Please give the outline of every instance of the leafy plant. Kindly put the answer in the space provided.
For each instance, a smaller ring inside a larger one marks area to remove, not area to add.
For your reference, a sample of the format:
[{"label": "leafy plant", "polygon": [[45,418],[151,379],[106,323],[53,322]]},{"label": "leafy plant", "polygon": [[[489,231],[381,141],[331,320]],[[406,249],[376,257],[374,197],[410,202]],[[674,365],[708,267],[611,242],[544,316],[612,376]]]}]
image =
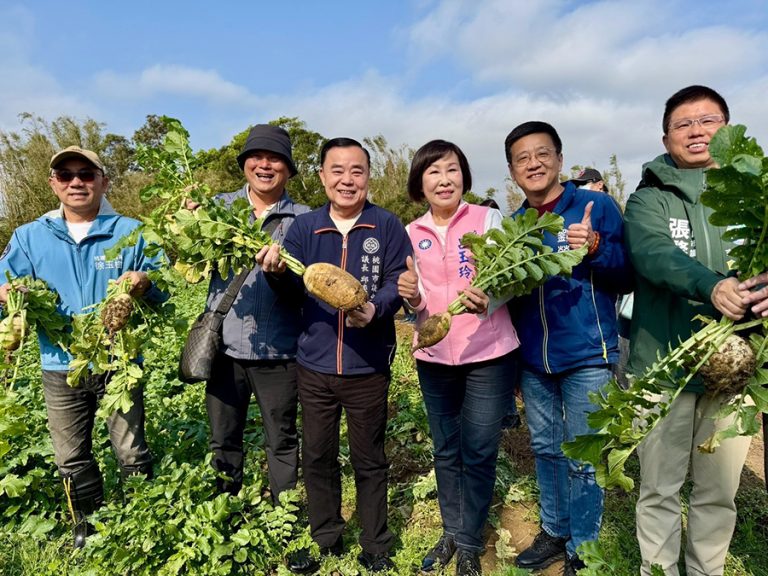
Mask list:
[{"label": "leafy plant", "polygon": [[[530,293],[553,275],[570,274],[574,266],[580,263],[587,251],[586,247],[554,253],[552,248],[544,243],[544,232],[557,235],[563,228],[563,217],[549,212],[539,216],[536,209],[530,207],[525,213],[502,219],[502,228],[494,228],[481,235],[469,233],[462,236],[462,244],[471,251],[475,269],[475,275],[470,284],[497,298],[518,296]],[[414,349],[432,346],[444,338],[450,328],[451,317],[467,311],[462,301],[463,296],[458,296],[448,307],[447,312],[432,316],[419,326],[419,337]]]},{"label": "leafy plant", "polygon": [[[116,244],[107,254],[115,254],[124,247],[134,245],[140,233],[149,244],[145,251],[150,256],[158,253],[162,247],[173,261],[175,269],[191,284],[209,278],[215,268],[225,278],[231,270],[237,273],[243,269],[252,267],[258,250],[273,243],[268,232],[261,230],[261,220],[251,221],[252,208],[245,199],[239,199],[229,206],[215,199],[209,187],[198,182],[192,173],[196,161],[189,144],[189,134],[177,119],[162,117],[167,129],[161,146],[139,145],[137,152],[138,162],[142,169],[153,175],[153,183],[142,190],[141,200],[158,204],[148,215],[141,217],[142,225]],[[281,255],[290,269],[301,275],[305,267],[282,249]],[[188,198],[199,206],[193,210],[185,208]],[[168,282],[170,270],[162,273],[163,278]]]},{"label": "leafy plant", "polygon": [[[688,383],[735,332],[754,330],[749,336],[749,344],[755,357],[756,368],[743,389],[732,395],[719,395],[725,400],[715,417],[723,419],[736,413],[731,424],[717,431],[697,448],[704,452],[713,452],[724,439],[740,435],[752,435],[760,431],[756,415],[761,412],[768,412],[768,383],[766,331],[768,320],[749,320],[736,323],[724,317],[718,322],[704,319],[707,325],[651,366],[625,391],[613,380],[603,392],[590,395],[598,409],[588,416],[588,423],[598,432],[577,437],[574,441],[563,444],[564,453],[571,458],[588,462],[595,465],[598,483],[605,487],[620,486],[629,491],[634,483],[624,472],[625,461],[638,445],[668,413],[672,403]],[[719,166],[707,172],[707,188],[701,200],[715,210],[710,220],[713,224],[728,227],[722,237],[737,244],[729,253],[743,279],[768,270],[768,250],[765,243],[768,230],[768,161],[754,139],[745,137],[746,127],[738,125],[721,127],[709,144],[710,153]]]},{"label": "leafy plant", "polygon": [[[52,343],[65,347],[69,339],[69,319],[59,313],[56,307],[60,297],[48,288],[44,281],[26,276],[12,279],[6,270],[6,277],[10,286],[6,303],[2,309],[3,318],[0,322],[0,342],[5,353],[3,366],[6,370],[10,368],[12,357],[15,351],[24,346],[28,335],[35,329],[43,331]],[[20,356],[16,354],[17,360],[12,376],[6,383],[7,387],[12,388],[17,377]]]},{"label": "leafy plant", "polygon": [[78,386],[87,375],[109,374],[110,378],[98,411],[99,416],[107,417],[117,410],[128,412],[132,404],[131,393],[145,373],[140,360],[145,347],[156,344],[166,324],[166,317],[171,315],[174,308],[171,303],[151,304],[141,299],[133,299],[130,295],[131,285],[129,281],[118,282],[110,281],[105,299],[86,313],[75,315],[72,322],[73,329],[69,351],[73,357],[70,362],[67,383],[71,386]]},{"label": "leafy plant", "polygon": [[128,479],[126,502],[112,501],[95,515],[95,524],[98,534],[90,538],[83,574],[103,574],[105,570],[120,574],[203,574],[220,575],[265,573],[279,562],[284,551],[294,539],[303,543],[305,539],[295,538],[299,496],[294,491],[281,493],[280,506],[275,506],[261,495],[263,478],[257,478],[243,488],[237,497],[215,492],[215,475],[208,456],[205,461],[179,463],[167,457],[160,465],[161,473],[150,483],[136,478]]}]

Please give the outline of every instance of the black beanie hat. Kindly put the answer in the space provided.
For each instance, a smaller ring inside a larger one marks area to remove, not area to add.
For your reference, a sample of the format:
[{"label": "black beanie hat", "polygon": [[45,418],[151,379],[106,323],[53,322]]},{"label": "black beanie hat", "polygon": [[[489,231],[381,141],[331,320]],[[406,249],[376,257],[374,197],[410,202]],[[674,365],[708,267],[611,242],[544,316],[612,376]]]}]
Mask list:
[{"label": "black beanie hat", "polygon": [[238,163],[241,169],[244,169],[244,163],[251,153],[258,150],[262,150],[278,154],[283,157],[287,163],[290,170],[291,177],[297,174],[297,170],[295,166],[292,158],[290,137],[287,131],[280,127],[271,125],[259,124],[251,128],[244,146],[237,158]]}]

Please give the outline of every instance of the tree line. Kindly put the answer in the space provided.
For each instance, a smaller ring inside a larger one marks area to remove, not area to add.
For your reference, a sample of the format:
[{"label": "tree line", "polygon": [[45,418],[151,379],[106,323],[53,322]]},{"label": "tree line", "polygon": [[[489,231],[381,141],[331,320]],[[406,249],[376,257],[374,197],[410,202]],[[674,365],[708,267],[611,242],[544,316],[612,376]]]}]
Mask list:
[{"label": "tree line", "polygon": [[[15,228],[57,207],[58,201],[48,186],[49,162],[54,153],[70,145],[76,145],[95,151],[104,163],[111,181],[110,201],[117,211],[131,217],[142,215],[152,208],[141,202],[139,192],[153,180],[137,166],[136,153],[139,146],[159,146],[167,132],[162,116],[148,115],[144,124],[129,137],[107,132],[105,124],[89,118],[81,121],[70,116],[62,116],[50,121],[30,113],[23,113],[18,116],[21,127],[18,131],[0,131],[0,246],[4,246]],[[364,143],[371,155],[370,200],[394,213],[406,224],[426,211],[426,204],[411,202],[405,191],[410,164],[415,150],[409,146],[391,147],[383,135],[364,138]],[[288,194],[296,201],[316,208],[327,201],[319,177],[319,151],[326,138],[295,117],[281,117],[268,123],[282,127],[290,133],[293,149],[293,158],[299,173],[287,185]],[[250,129],[246,128],[223,147],[196,151],[194,161],[196,178],[218,192],[232,191],[242,186],[245,180],[236,160]],[[623,204],[624,183],[614,154],[609,161],[610,169],[604,172],[611,193]],[[506,193],[507,209],[510,213],[522,203],[522,197],[512,181],[508,179]],[[465,199],[475,203],[494,196],[497,190],[490,188],[481,194],[469,192]],[[582,166],[572,166],[572,176],[563,175],[563,179],[574,176]]]}]

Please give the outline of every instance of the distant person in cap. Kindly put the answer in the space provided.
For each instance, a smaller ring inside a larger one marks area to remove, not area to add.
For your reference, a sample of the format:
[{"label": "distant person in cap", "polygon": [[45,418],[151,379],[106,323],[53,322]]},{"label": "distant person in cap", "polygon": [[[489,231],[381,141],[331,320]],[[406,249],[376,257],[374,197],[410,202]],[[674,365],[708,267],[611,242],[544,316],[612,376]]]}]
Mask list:
[{"label": "distant person in cap", "polygon": [[[262,418],[272,500],[276,503],[280,492],[296,487],[298,464],[296,353],[301,324],[300,308],[268,285],[260,267],[254,263],[223,323],[221,349],[213,364],[211,377],[206,385],[206,402],[211,430],[210,448],[213,454],[212,466],[224,475],[217,480],[218,491],[236,495],[243,485],[244,451],[244,432],[251,395],[256,397]],[[246,199],[253,208],[252,219],[263,218],[263,227],[276,243],[282,244],[289,228],[297,215],[309,211],[309,207],[293,202],[284,189],[289,179],[297,174],[289,134],[282,127],[262,124],[252,127],[237,161],[247,181],[239,190],[217,196],[229,206],[238,199]],[[210,281],[206,310],[216,309],[229,285],[237,276],[232,272],[225,278],[216,270]]]},{"label": "distant person in cap", "polygon": [[593,168],[583,168],[576,177],[570,180],[576,185],[577,188],[583,188],[599,192],[608,192],[606,184],[600,172]]},{"label": "distant person in cap", "polygon": [[[82,313],[105,298],[109,280],[131,281],[131,295],[153,301],[163,301],[167,296],[151,284],[146,271],[159,267],[162,256],[147,258],[144,254],[145,241],[140,237],[135,246],[125,247],[114,259],[105,259],[104,252],[137,227],[140,222],[116,213],[105,197],[109,184],[104,165],[95,152],[72,145],[54,155],[50,163],[49,184],[61,206],[16,229],[0,260],[0,276],[8,272],[12,277],[31,276],[44,280],[60,296],[59,313],[68,316]],[[69,511],[74,524],[74,547],[82,547],[91,529],[85,517],[103,504],[104,497],[102,476],[92,451],[92,430],[99,399],[104,395],[109,374],[88,376],[75,388],[66,383],[71,357],[63,348],[53,345],[41,331],[39,338],[44,394],[56,465],[63,480]],[[128,412],[116,411],[107,420],[110,438],[123,478],[137,473],[152,478],[152,457],[145,441],[143,396],[141,386],[132,391],[132,406]],[[0,303],[6,304],[10,284],[0,285]]]}]

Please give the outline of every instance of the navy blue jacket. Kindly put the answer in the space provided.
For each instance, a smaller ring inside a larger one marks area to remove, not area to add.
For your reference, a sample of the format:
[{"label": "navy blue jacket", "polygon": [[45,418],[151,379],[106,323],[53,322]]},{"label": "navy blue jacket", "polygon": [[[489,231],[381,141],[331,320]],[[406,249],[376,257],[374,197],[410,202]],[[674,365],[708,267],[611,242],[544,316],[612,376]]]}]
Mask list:
[{"label": "navy blue jacket", "polygon": [[[553,212],[564,217],[564,230],[557,237],[545,232],[545,243],[556,251],[569,250],[565,232],[569,225],[581,222],[587,202],[594,201],[591,214],[592,226],[601,235],[597,253],[587,257],[573,269],[572,277],[554,276],[532,293],[513,302],[514,321],[521,343],[521,357],[525,368],[536,372],[556,374],[575,368],[612,364],[618,360],[618,348],[616,302],[618,293],[628,293],[632,288],[632,271],[623,241],[623,219],[619,206],[608,194],[575,187],[573,183],[567,182],[560,200]],[[527,200],[517,213],[522,212],[529,207]]]},{"label": "navy blue jacket", "polygon": [[[350,328],[345,326],[346,315],[303,291],[303,329],[298,344],[297,363],[319,373],[341,375],[388,374],[396,346],[394,316],[403,304],[397,289],[397,279],[406,269],[405,258],[411,254],[410,242],[402,224],[394,214],[367,201],[360,216],[345,238],[337,229],[330,217],[328,204],[311,212],[298,216],[288,232],[284,245],[288,252],[307,266],[317,262],[325,262],[339,266],[360,280],[376,310],[374,319],[364,328]],[[292,283],[294,290],[303,289],[303,282],[292,273],[285,273],[280,280]]]},{"label": "navy blue jacket", "polygon": [[[297,341],[301,328],[301,310],[290,299],[272,290],[256,264],[248,275],[223,323],[221,351],[230,357],[246,360],[267,360],[292,359],[296,356]],[[307,206],[294,203],[284,192],[277,204],[265,218],[263,229],[272,230],[271,238],[282,245],[287,232],[297,215],[310,211]],[[235,275],[231,274],[223,279],[217,270],[210,280],[206,309],[215,309]],[[237,191],[216,196],[230,206],[238,198],[247,199],[247,184]]]}]

